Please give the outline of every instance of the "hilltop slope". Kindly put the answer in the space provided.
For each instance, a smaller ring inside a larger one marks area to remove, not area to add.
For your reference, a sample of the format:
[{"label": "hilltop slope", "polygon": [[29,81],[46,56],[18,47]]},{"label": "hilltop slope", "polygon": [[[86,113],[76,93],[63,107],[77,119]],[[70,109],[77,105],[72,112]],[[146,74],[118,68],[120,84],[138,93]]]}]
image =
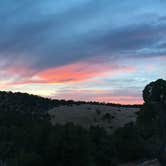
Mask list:
[{"label": "hilltop slope", "polygon": [[50,117],[51,115],[51,120],[52,124],[65,124],[71,122],[75,124],[80,125],[83,127],[88,128],[91,126],[98,126],[103,127],[109,131],[113,131],[118,128],[123,126],[128,123],[137,121],[136,120],[136,112],[138,112],[140,108],[132,107],[121,107],[105,105],[86,104],[82,104],[78,105],[74,104],[75,105],[69,106],[68,105],[56,107],[52,109],[49,112]]}]

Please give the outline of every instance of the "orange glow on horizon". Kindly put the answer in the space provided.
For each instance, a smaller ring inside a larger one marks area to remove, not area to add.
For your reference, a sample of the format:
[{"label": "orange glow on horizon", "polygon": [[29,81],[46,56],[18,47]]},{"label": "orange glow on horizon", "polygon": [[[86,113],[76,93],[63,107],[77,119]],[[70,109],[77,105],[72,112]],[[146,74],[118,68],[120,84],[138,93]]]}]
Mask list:
[{"label": "orange glow on horizon", "polygon": [[126,104],[143,104],[143,100],[141,96],[137,96],[133,94],[132,96],[132,92],[130,92],[131,94],[127,94],[125,95],[121,93],[123,92],[116,93],[110,90],[105,90],[99,89],[101,90],[94,89],[96,90],[77,90],[61,91],[58,93],[50,97],[58,99],[60,99],[84,101],[92,101],[108,103]]}]

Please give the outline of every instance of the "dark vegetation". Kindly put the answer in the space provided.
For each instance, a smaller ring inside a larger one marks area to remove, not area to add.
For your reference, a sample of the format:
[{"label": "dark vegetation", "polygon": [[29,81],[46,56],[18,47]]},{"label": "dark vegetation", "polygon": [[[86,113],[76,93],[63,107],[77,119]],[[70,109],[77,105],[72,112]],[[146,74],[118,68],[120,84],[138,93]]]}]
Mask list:
[{"label": "dark vegetation", "polygon": [[113,118],[114,120],[114,115],[113,117],[110,113],[106,113],[102,116],[102,120],[108,122],[110,122]]},{"label": "dark vegetation", "polygon": [[48,120],[48,118],[39,118],[30,113],[25,113],[12,111],[7,113],[2,111],[0,113],[1,120],[0,121],[0,160],[1,165],[14,166],[54,166],[97,166],[104,165],[102,166],[114,165],[113,156],[114,155],[112,146],[111,137],[101,128],[93,127],[87,130],[79,126],[75,126],[71,123],[64,125],[57,125],[53,127]]},{"label": "dark vegetation", "polygon": [[[142,160],[152,158],[158,158],[164,165],[166,162],[166,151],[165,153],[166,145],[166,81],[161,79],[146,86],[143,92],[143,96],[145,102],[137,116],[138,116],[136,124],[130,123],[124,127],[117,130],[111,135],[102,128],[96,127],[92,127],[87,130],[79,126],[76,126],[71,123],[64,125],[60,125],[52,126],[49,120],[49,116],[47,114],[47,110],[59,105],[63,105],[65,104],[70,105],[75,104],[73,101],[55,100],[46,99],[36,96],[20,93],[0,92],[0,166],[115,166],[119,163],[137,160]],[[111,115],[105,115],[106,120],[112,118]],[[81,104],[83,102],[77,102],[77,104]]]},{"label": "dark vegetation", "polygon": [[143,98],[145,102],[141,108],[141,109],[137,114],[137,119],[136,124],[131,124],[133,123],[128,124],[123,128],[118,129],[114,134],[113,137],[115,141],[115,147],[119,161],[126,162],[128,161],[142,159],[157,158],[161,161],[162,165],[165,166],[166,164],[166,81],[161,79],[158,80],[147,85],[143,91]]}]

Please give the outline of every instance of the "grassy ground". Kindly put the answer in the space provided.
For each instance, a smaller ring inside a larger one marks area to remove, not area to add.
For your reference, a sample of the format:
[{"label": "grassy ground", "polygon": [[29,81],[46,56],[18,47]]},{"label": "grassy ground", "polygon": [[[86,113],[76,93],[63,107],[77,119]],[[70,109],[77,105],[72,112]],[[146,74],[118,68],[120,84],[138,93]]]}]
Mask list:
[{"label": "grassy ground", "polygon": [[112,132],[113,131],[118,128],[123,126],[127,123],[131,122],[135,122],[136,118],[136,114],[139,110],[139,108],[125,107],[118,107],[102,105],[80,104],[82,105],[78,105],[66,106],[68,105],[56,107],[53,109],[49,111],[49,113],[51,117],[52,124],[64,124],[68,122],[72,122],[75,124],[77,124],[87,128],[93,125],[94,126],[99,126],[103,127],[107,130]]}]

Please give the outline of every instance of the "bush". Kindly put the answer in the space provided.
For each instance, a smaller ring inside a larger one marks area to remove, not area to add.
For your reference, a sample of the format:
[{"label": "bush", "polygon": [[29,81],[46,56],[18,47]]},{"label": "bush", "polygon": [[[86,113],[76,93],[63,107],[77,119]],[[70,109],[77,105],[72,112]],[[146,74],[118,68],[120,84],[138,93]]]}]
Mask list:
[{"label": "bush", "polygon": [[111,114],[107,113],[106,113],[102,116],[102,120],[105,121],[109,122],[114,118]]},{"label": "bush", "polygon": [[113,134],[113,138],[116,151],[116,154],[119,160],[119,161],[124,162],[136,160],[140,159],[145,157],[145,151],[143,142],[137,131],[136,127],[131,123],[129,124],[128,124],[124,127],[119,129]]}]

